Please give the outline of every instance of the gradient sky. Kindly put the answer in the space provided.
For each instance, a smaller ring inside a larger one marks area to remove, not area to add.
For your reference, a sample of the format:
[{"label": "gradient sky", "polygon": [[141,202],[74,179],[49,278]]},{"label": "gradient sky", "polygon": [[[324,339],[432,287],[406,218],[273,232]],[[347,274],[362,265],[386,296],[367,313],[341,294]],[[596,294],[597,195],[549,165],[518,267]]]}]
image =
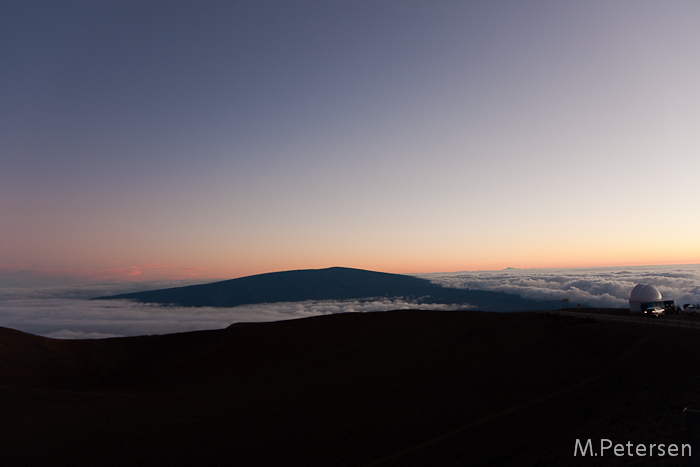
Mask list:
[{"label": "gradient sky", "polygon": [[402,273],[533,267],[700,263],[700,4],[697,0],[475,1],[112,1],[2,1],[0,13],[0,285],[41,278],[72,277],[78,280],[119,280],[235,277],[278,270],[343,266]]}]

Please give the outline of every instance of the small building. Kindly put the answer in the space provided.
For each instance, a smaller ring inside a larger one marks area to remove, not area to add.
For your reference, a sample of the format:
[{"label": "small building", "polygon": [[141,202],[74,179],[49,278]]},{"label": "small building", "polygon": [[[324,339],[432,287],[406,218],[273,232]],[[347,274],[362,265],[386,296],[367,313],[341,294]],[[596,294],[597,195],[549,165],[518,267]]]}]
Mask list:
[{"label": "small building", "polygon": [[666,311],[675,310],[675,300],[663,300],[662,294],[658,290],[656,287],[648,284],[637,284],[632,290],[629,295],[630,311],[632,313],[644,313],[648,310],[660,309]]}]

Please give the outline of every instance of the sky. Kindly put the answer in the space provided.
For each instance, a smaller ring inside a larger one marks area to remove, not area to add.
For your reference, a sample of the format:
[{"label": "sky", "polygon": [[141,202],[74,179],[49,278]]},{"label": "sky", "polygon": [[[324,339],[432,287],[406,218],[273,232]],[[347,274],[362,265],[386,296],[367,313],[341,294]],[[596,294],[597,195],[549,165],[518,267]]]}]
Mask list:
[{"label": "sky", "polygon": [[700,3],[695,0],[455,1],[63,1],[5,0],[0,5],[0,274],[0,287],[122,281],[231,278],[271,271],[342,266],[398,273],[423,273],[452,271],[700,263],[698,200],[700,165]]}]

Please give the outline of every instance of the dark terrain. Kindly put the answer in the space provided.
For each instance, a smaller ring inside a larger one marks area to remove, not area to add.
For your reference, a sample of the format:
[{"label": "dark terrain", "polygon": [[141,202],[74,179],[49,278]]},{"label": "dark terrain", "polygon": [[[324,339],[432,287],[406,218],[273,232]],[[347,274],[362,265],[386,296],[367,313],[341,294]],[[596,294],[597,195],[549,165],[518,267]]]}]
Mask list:
[{"label": "dark terrain", "polygon": [[400,311],[380,313],[342,314],[271,323],[234,325],[224,330],[141,337],[75,341],[47,339],[0,327],[0,465],[145,465],[448,466],[685,465],[681,457],[573,457],[575,440],[608,438],[619,443],[684,443],[682,411],[685,406],[700,407],[700,330],[696,330],[530,313]]},{"label": "dark terrain", "polygon": [[497,292],[448,288],[433,283],[428,280],[411,276],[339,267],[322,269],[298,270],[261,274],[206,284],[155,290],[102,297],[97,299],[129,299],[141,302],[167,304],[189,307],[230,307],[251,304],[313,300],[334,300],[392,298],[398,297],[411,300],[416,303],[431,303],[462,304],[486,311],[500,311],[550,309],[560,306],[561,301],[541,301],[525,299],[516,295]]}]

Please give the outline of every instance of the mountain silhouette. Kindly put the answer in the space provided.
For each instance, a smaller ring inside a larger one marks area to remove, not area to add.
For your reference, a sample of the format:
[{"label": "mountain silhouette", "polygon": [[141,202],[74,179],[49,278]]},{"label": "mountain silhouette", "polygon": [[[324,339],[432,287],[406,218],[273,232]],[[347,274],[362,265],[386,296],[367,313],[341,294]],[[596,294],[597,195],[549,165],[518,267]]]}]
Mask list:
[{"label": "mountain silhouette", "polygon": [[340,267],[321,269],[295,270],[262,274],[205,284],[99,297],[96,299],[129,299],[145,303],[155,303],[191,307],[232,307],[252,304],[314,300],[335,300],[389,298],[402,298],[417,303],[438,303],[467,305],[486,311],[506,311],[545,308],[550,309],[560,302],[527,300],[515,295],[496,292],[448,288],[433,283],[428,280],[411,276]]}]

